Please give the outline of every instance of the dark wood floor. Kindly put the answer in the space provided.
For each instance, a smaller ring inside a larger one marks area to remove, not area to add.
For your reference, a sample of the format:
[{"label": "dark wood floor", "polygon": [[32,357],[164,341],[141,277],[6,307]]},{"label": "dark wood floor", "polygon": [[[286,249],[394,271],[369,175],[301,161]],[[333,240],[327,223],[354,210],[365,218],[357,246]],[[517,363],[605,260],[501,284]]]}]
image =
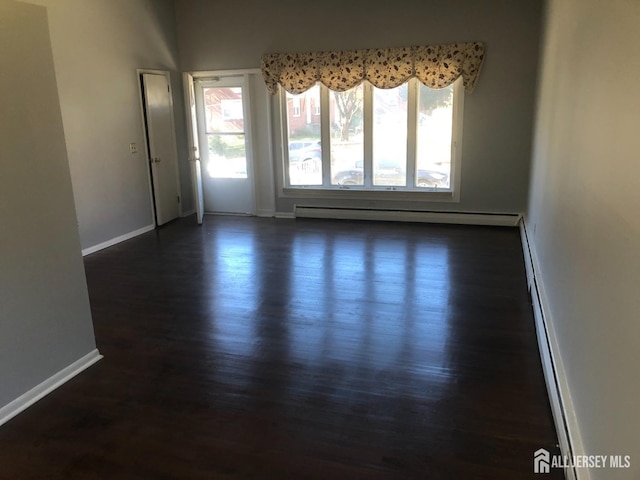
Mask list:
[{"label": "dark wood floor", "polygon": [[[106,358],[0,428],[0,478],[5,479],[369,479],[532,479],[533,451],[542,447],[558,453],[536,342],[517,229],[388,223],[207,217],[202,228],[189,218],[85,258],[85,262],[98,347]],[[563,478],[558,471],[545,478]]]}]

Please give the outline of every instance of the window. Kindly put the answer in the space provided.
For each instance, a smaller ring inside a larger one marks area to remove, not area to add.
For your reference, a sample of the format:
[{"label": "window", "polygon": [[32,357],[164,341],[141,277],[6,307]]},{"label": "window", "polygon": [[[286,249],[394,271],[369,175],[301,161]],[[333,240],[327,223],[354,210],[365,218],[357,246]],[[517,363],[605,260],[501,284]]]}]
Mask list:
[{"label": "window", "polygon": [[301,113],[300,106],[300,99],[296,97],[292,99],[292,116],[295,117],[300,117],[300,111]]},{"label": "window", "polygon": [[373,182],[373,186],[406,186],[407,145],[408,123],[408,83],[389,90],[373,88]]},{"label": "window", "polygon": [[[452,193],[457,169],[456,148],[461,128],[456,127],[460,116],[455,114],[455,108],[462,99],[461,79],[441,90],[429,89],[415,78],[397,88],[379,89],[366,82],[344,92],[334,92],[319,84],[298,96],[283,92],[283,105],[287,106],[282,119],[286,142],[284,156],[284,188],[367,191],[402,191]],[[314,115],[304,113],[305,107],[309,113],[314,106]]]},{"label": "window", "polygon": [[355,172],[354,168],[362,169],[364,162],[364,143],[363,122],[364,86],[362,85],[345,92],[339,92],[329,91],[330,107],[329,113],[331,134],[330,139],[331,185],[363,185],[363,175]]},{"label": "window", "polygon": [[[289,179],[289,186],[323,186],[322,161],[321,123],[321,117],[311,115],[310,103],[320,104],[320,85],[316,86],[299,95],[286,94],[286,98],[288,118],[287,124]],[[305,107],[305,115],[300,114],[301,105]],[[296,105],[298,114],[296,116]]]},{"label": "window", "polygon": [[208,146],[206,167],[210,178],[247,178],[246,136],[243,107],[243,91],[242,87],[203,86],[201,95],[204,112],[206,142]]}]

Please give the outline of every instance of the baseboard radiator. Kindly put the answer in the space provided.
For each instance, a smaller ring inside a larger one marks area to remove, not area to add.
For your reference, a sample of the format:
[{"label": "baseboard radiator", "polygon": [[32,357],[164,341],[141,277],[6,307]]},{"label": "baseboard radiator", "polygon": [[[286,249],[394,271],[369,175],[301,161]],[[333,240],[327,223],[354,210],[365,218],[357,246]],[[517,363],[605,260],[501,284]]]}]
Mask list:
[{"label": "baseboard radiator", "polygon": [[502,226],[509,226],[514,227],[518,226],[522,216],[518,214],[463,212],[440,212],[416,210],[379,209],[361,208],[349,208],[322,206],[307,206],[295,205],[294,214],[296,218],[312,218],[358,220],[396,221],[401,222],[441,223],[456,224]]},{"label": "baseboard radiator", "polygon": [[[537,273],[539,269],[537,258],[532,244],[530,243],[525,220],[520,223],[520,231],[524,257],[527,280],[532,302],[537,337],[541,361],[551,408],[558,438],[558,443],[563,457],[571,458],[575,455],[585,455],[572,400],[569,391],[568,381],[561,362],[555,334],[549,321],[550,315],[543,286]],[[589,480],[590,474],[588,469],[578,469],[568,465],[564,470],[566,480]]]}]

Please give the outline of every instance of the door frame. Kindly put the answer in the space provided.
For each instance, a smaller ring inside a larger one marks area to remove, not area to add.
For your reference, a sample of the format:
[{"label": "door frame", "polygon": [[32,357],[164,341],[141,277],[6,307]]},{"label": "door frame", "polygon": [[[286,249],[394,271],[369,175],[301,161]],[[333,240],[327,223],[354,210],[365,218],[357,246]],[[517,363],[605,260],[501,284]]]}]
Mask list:
[{"label": "door frame", "polygon": [[178,154],[174,113],[173,93],[173,89],[171,85],[171,77],[169,71],[153,69],[136,69],[140,114],[143,134],[144,136],[144,155],[146,162],[146,168],[148,180],[149,195],[151,207],[151,223],[157,228],[157,224],[155,202],[151,166],[151,159],[149,155],[148,142],[149,134],[148,136],[147,124],[144,112],[144,94],[142,84],[142,74],[153,74],[165,76],[169,87],[171,134],[173,138],[174,152],[176,160],[175,168],[176,170],[176,185],[178,194],[180,199],[179,206],[179,214],[181,218],[184,214],[183,205],[183,198],[181,188],[179,165],[180,159]]},{"label": "door frame", "polygon": [[[247,120],[245,131],[245,139],[248,153],[247,164],[248,174],[251,176],[250,183],[252,191],[252,211],[251,215],[257,216],[257,199],[258,195],[257,186],[253,132],[254,132],[254,114],[251,103],[251,92],[249,74],[263,75],[261,69],[257,68],[251,69],[215,70],[184,72],[183,77],[185,90],[184,95],[185,106],[190,108],[190,95],[192,94],[195,101],[195,84],[197,80],[205,80],[209,78],[215,79],[217,77],[243,77],[243,112]],[[188,108],[186,114],[188,127],[192,127],[189,132],[198,131],[198,125],[192,126]],[[202,189],[202,185],[194,185],[194,201],[198,203],[197,191]],[[193,141],[190,137],[190,132],[188,140],[190,150],[193,151]],[[191,86],[193,86],[193,92],[188,91]],[[201,159],[201,152],[198,152],[198,158]],[[203,211],[203,215],[208,213]]]}]

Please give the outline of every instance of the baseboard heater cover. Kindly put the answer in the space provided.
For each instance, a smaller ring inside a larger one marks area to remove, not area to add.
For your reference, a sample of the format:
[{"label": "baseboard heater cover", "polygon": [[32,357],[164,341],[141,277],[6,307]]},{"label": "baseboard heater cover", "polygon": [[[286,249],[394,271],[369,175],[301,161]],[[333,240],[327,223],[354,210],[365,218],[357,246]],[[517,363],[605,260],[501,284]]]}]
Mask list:
[{"label": "baseboard heater cover", "polygon": [[[531,297],[537,338],[543,371],[553,417],[558,437],[558,443],[563,457],[573,458],[576,454],[584,457],[585,453],[573,404],[570,393],[567,376],[562,365],[558,347],[550,320],[551,318],[542,282],[538,275],[539,265],[533,246],[530,242],[524,218],[520,225],[520,230],[527,280]],[[590,474],[588,469],[578,469],[573,466],[566,466],[564,470],[566,480],[589,480]]]},{"label": "baseboard heater cover", "polygon": [[295,205],[294,214],[296,218],[312,218],[335,219],[392,221],[405,222],[440,223],[457,224],[501,226],[518,226],[522,216],[521,214],[489,213],[475,212],[442,212],[414,210],[352,208],[317,206],[305,206]]}]

